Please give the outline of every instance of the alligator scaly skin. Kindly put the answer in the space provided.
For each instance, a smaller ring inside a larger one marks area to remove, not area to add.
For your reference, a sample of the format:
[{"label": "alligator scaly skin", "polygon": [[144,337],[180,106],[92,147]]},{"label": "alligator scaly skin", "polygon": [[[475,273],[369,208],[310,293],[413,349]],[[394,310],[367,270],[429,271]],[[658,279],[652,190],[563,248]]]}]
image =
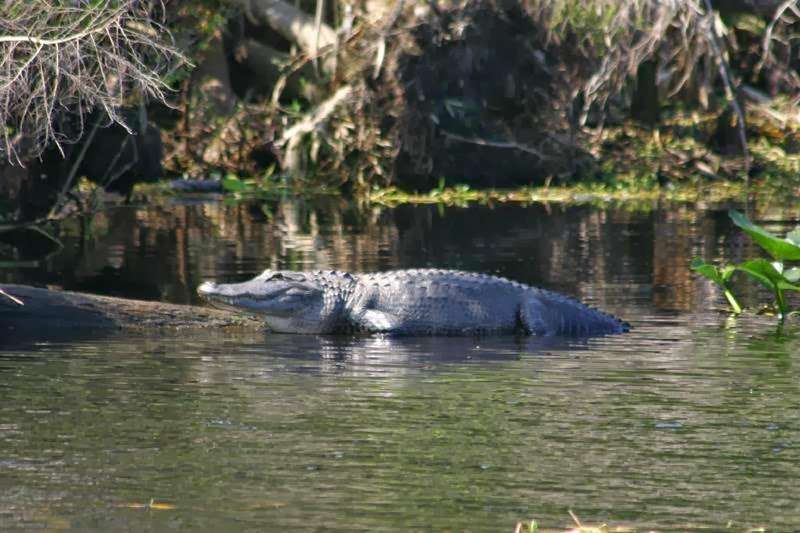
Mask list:
[{"label": "alligator scaly skin", "polygon": [[332,271],[293,272],[268,270],[250,281],[234,284],[205,283],[198,288],[199,294],[214,305],[260,314],[270,329],[290,333],[339,333],[356,332],[401,335],[484,335],[511,334],[585,336],[625,332],[628,324],[613,316],[556,293],[495,276],[453,270],[419,269],[360,274]]}]

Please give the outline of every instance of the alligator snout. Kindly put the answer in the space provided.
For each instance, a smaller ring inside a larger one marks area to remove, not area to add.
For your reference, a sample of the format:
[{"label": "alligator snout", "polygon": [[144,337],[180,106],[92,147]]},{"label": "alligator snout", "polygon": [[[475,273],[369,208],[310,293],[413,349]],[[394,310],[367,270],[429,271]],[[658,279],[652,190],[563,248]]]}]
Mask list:
[{"label": "alligator snout", "polygon": [[202,283],[202,284],[198,286],[197,291],[200,296],[207,296],[217,292],[217,284],[211,281],[207,281]]}]

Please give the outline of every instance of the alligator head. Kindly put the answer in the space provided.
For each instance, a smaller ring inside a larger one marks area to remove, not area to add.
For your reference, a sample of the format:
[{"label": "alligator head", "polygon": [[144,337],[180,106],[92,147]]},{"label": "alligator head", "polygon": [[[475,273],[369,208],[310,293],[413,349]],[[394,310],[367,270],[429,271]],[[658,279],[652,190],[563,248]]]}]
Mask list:
[{"label": "alligator head", "polygon": [[216,307],[254,313],[263,317],[269,329],[277,332],[308,333],[322,333],[329,320],[330,310],[326,304],[325,286],[307,274],[299,272],[265,270],[262,274],[246,282],[229,284],[219,284],[209,281],[200,285],[197,290],[201,297]]}]

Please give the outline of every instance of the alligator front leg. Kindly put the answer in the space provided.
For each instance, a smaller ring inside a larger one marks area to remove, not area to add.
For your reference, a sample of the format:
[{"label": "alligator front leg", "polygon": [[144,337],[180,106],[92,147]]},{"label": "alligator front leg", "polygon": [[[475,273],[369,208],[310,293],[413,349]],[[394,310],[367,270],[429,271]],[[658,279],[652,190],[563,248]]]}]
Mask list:
[{"label": "alligator front leg", "polygon": [[396,333],[402,330],[402,321],[396,316],[383,311],[372,309],[367,309],[355,315],[352,319],[354,326],[357,330],[376,333]]}]

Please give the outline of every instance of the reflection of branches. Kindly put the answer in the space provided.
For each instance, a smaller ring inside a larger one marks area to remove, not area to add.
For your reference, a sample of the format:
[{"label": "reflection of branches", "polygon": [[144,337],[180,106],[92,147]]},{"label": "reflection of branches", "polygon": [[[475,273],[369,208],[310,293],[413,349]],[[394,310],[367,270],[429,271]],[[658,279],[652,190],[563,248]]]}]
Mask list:
[{"label": "reflection of branches", "polygon": [[[4,124],[0,146],[0,155],[13,163],[21,163],[24,158],[39,155],[48,144],[53,143],[63,152],[62,144],[77,140],[83,134],[85,114],[95,108],[101,108],[110,119],[128,129],[118,109],[133,96],[142,95],[164,100],[167,87],[161,79],[185,59],[172,44],[170,34],[151,16],[156,9],[148,0],[101,0],[97,2],[72,4],[47,0],[10,0],[0,5],[0,122]],[[75,114],[77,127],[69,127],[62,118],[65,112]]]}]

